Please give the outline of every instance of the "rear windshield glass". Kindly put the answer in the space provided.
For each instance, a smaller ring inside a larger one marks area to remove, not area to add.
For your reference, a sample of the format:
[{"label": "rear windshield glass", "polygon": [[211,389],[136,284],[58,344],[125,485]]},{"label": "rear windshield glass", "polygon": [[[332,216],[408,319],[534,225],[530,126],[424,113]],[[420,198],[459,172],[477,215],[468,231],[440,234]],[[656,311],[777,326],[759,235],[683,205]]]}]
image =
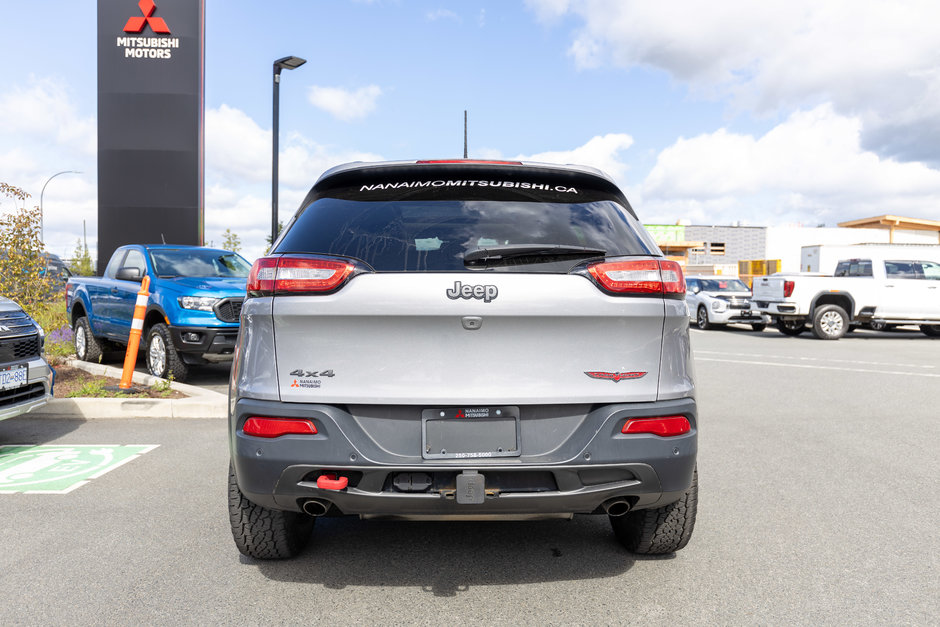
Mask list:
[{"label": "rear windshield glass", "polygon": [[699,283],[702,291],[715,292],[750,292],[750,288],[740,280],[734,279],[700,279]]},{"label": "rear windshield glass", "polygon": [[[610,199],[583,203],[467,200],[358,201],[320,197],[302,212],[277,247],[277,253],[313,253],[351,257],[364,261],[377,271],[465,271],[469,266],[496,271],[563,272],[586,258],[657,254],[641,235],[642,227],[622,206]],[[479,249],[491,250],[498,259],[464,265],[464,254]],[[520,253],[517,247],[544,245],[549,253]]]},{"label": "rear windshield glass", "polygon": [[239,255],[232,253],[222,253],[216,250],[199,249],[195,250],[176,249],[151,250],[151,257],[156,274],[161,277],[199,277],[222,278],[247,278],[251,266]]},{"label": "rear windshield glass", "polygon": [[841,277],[872,277],[872,264],[871,260],[864,260],[855,259],[851,260],[845,260],[839,262],[835,271],[834,276]]}]

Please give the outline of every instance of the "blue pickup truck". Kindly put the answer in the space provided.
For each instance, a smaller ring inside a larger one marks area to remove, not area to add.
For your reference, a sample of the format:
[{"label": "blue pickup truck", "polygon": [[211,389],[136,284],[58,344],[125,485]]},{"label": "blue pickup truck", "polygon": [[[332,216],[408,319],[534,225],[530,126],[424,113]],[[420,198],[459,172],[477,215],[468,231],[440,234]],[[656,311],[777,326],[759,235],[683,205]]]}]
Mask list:
[{"label": "blue pickup truck", "polygon": [[102,277],[71,277],[66,286],[67,311],[73,330],[77,358],[86,361],[99,362],[103,352],[127,346],[137,294],[144,276],[150,276],[150,291],[140,346],[145,352],[148,369],[155,376],[183,381],[188,377],[190,367],[232,359],[239,327],[239,319],[250,264],[238,254],[225,250],[201,247],[172,245],[127,245],[116,249]]}]

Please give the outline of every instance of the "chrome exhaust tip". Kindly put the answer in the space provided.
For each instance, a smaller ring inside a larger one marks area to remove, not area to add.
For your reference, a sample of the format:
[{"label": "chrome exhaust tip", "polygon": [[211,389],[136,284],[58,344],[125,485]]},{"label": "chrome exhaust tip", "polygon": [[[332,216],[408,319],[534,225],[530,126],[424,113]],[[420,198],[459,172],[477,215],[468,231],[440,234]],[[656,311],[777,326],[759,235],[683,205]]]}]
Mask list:
[{"label": "chrome exhaust tip", "polygon": [[602,505],[607,514],[612,517],[617,517],[625,515],[630,511],[631,507],[630,503],[625,499],[620,498],[618,499],[612,499],[605,502]]},{"label": "chrome exhaust tip", "polygon": [[326,514],[330,507],[330,503],[318,500],[312,499],[305,502],[302,507],[304,512],[311,516],[318,517]]}]

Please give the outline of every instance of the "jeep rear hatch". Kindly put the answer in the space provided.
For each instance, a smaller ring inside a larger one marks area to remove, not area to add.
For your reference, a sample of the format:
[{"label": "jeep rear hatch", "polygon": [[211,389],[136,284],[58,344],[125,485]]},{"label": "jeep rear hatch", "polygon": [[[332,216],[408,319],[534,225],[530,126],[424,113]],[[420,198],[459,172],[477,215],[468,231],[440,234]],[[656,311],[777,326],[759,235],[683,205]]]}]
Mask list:
[{"label": "jeep rear hatch", "polygon": [[687,323],[685,312],[665,304],[685,297],[680,266],[663,258],[614,185],[601,176],[563,169],[474,164],[462,166],[445,164],[343,171],[336,181],[320,180],[278,243],[272,256],[258,260],[249,280],[249,296],[271,298],[280,399],[300,402],[417,404],[421,405],[579,403],[657,400],[664,329]]}]

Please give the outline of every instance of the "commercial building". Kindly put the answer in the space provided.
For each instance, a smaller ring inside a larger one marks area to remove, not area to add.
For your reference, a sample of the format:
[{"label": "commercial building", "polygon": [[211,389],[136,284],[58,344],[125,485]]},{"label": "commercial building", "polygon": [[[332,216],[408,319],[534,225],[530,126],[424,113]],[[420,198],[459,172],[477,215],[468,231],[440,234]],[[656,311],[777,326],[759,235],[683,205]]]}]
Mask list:
[{"label": "commercial building", "polygon": [[810,228],[798,226],[765,227],[759,226],[645,225],[665,253],[699,272],[714,272],[722,274],[736,274],[739,262],[753,260],[779,260],[776,270],[785,272],[820,271],[803,267],[803,248],[813,246],[843,246],[857,244],[910,244],[940,248],[940,222],[884,215],[877,217],[840,223],[839,227],[826,227]]}]

